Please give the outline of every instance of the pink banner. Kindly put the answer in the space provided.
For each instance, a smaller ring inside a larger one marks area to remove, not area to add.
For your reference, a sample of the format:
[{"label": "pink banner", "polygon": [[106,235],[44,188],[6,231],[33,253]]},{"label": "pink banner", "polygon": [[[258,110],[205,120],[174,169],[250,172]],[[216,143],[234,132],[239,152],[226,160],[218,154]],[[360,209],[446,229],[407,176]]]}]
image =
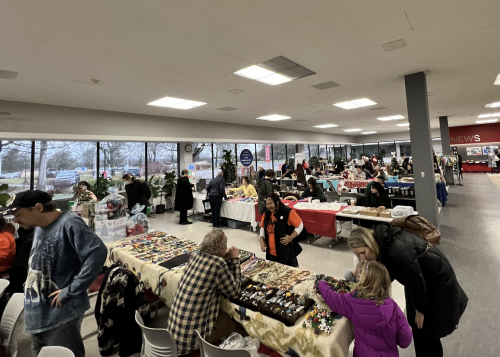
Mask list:
[{"label": "pink banner", "polygon": [[266,146],[265,148],[266,152],[266,162],[270,162],[270,146]]}]

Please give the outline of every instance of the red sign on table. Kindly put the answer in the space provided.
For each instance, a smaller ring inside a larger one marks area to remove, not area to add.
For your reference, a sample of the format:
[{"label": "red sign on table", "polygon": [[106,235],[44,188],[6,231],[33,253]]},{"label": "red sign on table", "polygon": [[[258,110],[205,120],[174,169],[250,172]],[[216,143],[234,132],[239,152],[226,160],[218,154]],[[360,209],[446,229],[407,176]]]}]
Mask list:
[{"label": "red sign on table", "polygon": [[270,162],[270,146],[266,146],[265,148],[266,154],[266,162]]}]

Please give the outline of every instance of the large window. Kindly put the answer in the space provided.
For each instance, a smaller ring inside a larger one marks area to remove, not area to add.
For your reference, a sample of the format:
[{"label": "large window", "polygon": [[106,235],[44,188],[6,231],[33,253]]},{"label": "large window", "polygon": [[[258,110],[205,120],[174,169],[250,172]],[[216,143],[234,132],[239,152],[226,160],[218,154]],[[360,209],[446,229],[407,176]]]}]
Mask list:
[{"label": "large window", "polygon": [[[165,172],[169,172],[173,171],[177,173],[177,143],[170,143],[148,142],[148,152],[147,163],[148,171],[148,178],[153,176],[158,177],[163,177]],[[193,149],[194,151],[194,144]]]},{"label": "large window", "polygon": [[11,195],[15,193],[30,189],[31,163],[31,147],[32,143],[28,141],[19,141],[1,140],[0,138],[0,185],[4,184],[8,184],[9,186],[7,193]]},{"label": "large window", "polygon": [[276,172],[281,170],[281,166],[284,164],[287,159],[286,154],[286,144],[274,144],[273,147],[273,168]]},{"label": "large window", "polygon": [[349,155],[352,159],[356,160],[360,158],[363,154],[363,146],[362,144],[359,144],[355,145],[351,145],[351,150]]},{"label": "large window", "polygon": [[259,166],[263,166],[265,170],[273,168],[272,167],[271,148],[271,144],[257,144],[257,162]]},{"label": "large window", "polygon": [[127,173],[143,179],[145,178],[145,144],[136,142],[100,142],[100,174],[113,179],[118,187],[122,187],[121,180],[122,176]]},{"label": "large window", "polygon": [[304,156],[307,162],[308,161],[309,161],[310,158],[309,145],[304,145]]},{"label": "large window", "polygon": [[296,145],[294,144],[287,144],[287,152],[288,158],[295,158],[296,149]]},{"label": "large window", "polygon": [[231,158],[233,163],[236,164],[236,160],[235,145],[234,143],[215,143],[213,144],[214,148],[214,164],[215,176],[219,170],[220,171],[222,163],[224,162],[224,150],[231,151]]},{"label": "large window", "polygon": [[384,164],[389,164],[391,161],[392,157],[392,153],[396,153],[396,146],[394,142],[381,142],[380,141],[379,146],[380,153],[384,154],[383,155]]},{"label": "large window", "polygon": [[[342,158],[345,160],[347,160],[346,153],[346,149],[345,145],[334,145],[333,150],[333,154],[334,158],[339,159],[337,158]],[[333,159],[332,160],[333,162]]]},{"label": "large window", "polygon": [[53,200],[71,198],[74,194],[77,183],[81,181],[86,181],[93,185],[95,180],[96,167],[96,156],[97,146],[95,142],[77,142],[55,141],[37,141],[35,145],[35,155],[34,180],[35,188],[46,191],[53,195]]},{"label": "large window", "polygon": [[[238,176],[248,176],[250,179],[255,172],[255,144],[237,144],[238,167],[238,173],[237,171]],[[240,156],[241,152],[246,149],[248,149],[252,154],[253,160],[251,165],[246,167],[241,163]]]},{"label": "large window", "polygon": [[409,142],[402,142],[398,145],[400,145],[400,154],[401,156],[404,154],[407,156],[411,156],[411,143]]},{"label": "large window", "polygon": [[378,156],[378,152],[379,152],[377,143],[371,143],[367,144],[364,144],[364,152],[367,157],[371,158],[373,155]]},{"label": "large window", "polygon": [[319,157],[323,157],[326,162],[328,160],[328,156],[327,147],[326,145],[319,145]]},{"label": "large window", "polygon": [[317,156],[315,157],[319,157],[318,145],[316,144],[311,144],[310,146],[309,144],[310,156],[310,157]]},{"label": "large window", "polygon": [[[213,178],[212,150],[212,143],[192,143],[192,151],[193,163],[195,163],[196,171],[196,178],[203,178],[209,180]],[[179,168],[182,170],[183,168]]]}]

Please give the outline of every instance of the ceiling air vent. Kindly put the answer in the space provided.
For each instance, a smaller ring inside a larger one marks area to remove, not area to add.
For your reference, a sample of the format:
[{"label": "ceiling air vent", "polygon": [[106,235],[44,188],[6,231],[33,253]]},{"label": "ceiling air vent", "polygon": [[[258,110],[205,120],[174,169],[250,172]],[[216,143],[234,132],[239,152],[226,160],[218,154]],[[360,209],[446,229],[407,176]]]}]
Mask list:
[{"label": "ceiling air vent", "polygon": [[239,94],[244,92],[243,90],[237,89],[231,89],[233,90],[229,90],[228,92],[234,94]]},{"label": "ceiling air vent", "polygon": [[321,83],[311,86],[319,90],[324,90],[333,88],[337,87],[341,86],[340,85],[332,81],[328,81],[328,82]]},{"label": "ceiling air vent", "polygon": [[381,46],[384,50],[385,51],[387,52],[399,49],[407,46],[404,40],[403,39],[399,39],[399,40],[394,41],[383,44]]},{"label": "ceiling air vent", "polygon": [[217,110],[224,111],[233,111],[238,109],[239,108],[227,107],[220,107],[222,108],[217,108]]},{"label": "ceiling air vent", "polygon": [[388,109],[385,107],[375,107],[377,108],[372,108],[368,110],[374,111],[383,110]]}]

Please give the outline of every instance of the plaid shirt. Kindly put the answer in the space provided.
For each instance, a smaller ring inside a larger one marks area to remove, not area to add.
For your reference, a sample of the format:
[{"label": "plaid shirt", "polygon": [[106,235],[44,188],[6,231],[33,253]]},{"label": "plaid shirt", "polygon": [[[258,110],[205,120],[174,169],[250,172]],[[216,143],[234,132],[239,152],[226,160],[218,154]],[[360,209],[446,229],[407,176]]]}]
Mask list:
[{"label": "plaid shirt", "polygon": [[239,257],[226,262],[220,257],[200,252],[191,257],[182,276],[169,317],[167,328],[172,334],[177,346],[177,350],[180,355],[189,353],[199,348],[195,330],[198,330],[204,339],[208,339],[212,331],[218,316],[221,302],[223,295],[229,298],[235,298],[240,294],[241,286],[241,273]]}]

